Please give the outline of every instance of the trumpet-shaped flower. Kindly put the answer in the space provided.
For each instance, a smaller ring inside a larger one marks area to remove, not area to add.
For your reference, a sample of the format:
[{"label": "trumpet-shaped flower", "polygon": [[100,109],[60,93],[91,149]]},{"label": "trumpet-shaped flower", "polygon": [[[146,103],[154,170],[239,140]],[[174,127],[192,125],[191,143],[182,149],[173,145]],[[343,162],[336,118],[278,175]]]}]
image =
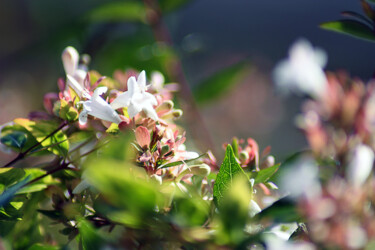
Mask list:
[{"label": "trumpet-shaped flower", "polygon": [[83,84],[80,84],[75,78],[70,75],[67,75],[67,82],[68,84],[80,98],[83,97],[88,98],[89,100],[90,95],[88,90],[83,87]]},{"label": "trumpet-shaped flower", "polygon": [[[62,59],[65,72],[67,76],[68,84],[79,96],[83,92],[81,91],[83,88],[84,80],[87,74],[87,71],[83,69],[79,66],[79,55],[76,49],[70,46],[63,51],[62,55]],[[76,81],[72,81],[73,78]]]},{"label": "trumpet-shaped flower", "polygon": [[111,103],[111,108],[116,109],[124,107],[128,107],[128,113],[130,118],[132,118],[140,112],[142,111],[149,117],[154,120],[158,120],[158,116],[153,107],[153,106],[157,105],[157,101],[154,95],[150,93],[146,92],[148,86],[146,86],[146,78],[145,71],[142,71],[138,77],[138,80],[134,77],[130,77],[127,83],[128,91],[125,92],[118,95],[116,99]]},{"label": "trumpet-shaped flower", "polygon": [[107,87],[98,87],[94,92],[92,96],[87,96],[88,100],[83,102],[82,101],[83,107],[83,111],[80,113],[79,118],[79,123],[84,125],[87,121],[87,116],[90,115],[106,121],[108,121],[119,124],[121,120],[119,116],[114,109],[111,108],[111,107],[100,95],[107,92]]},{"label": "trumpet-shaped flower", "polygon": [[320,98],[325,93],[327,86],[327,80],[323,68],[326,64],[327,60],[327,56],[323,50],[317,48],[313,48],[309,42],[305,40],[298,40],[291,48],[289,52],[289,58],[284,60],[277,65],[274,71],[274,77],[277,87],[283,91],[286,92],[292,91],[299,92],[310,95],[315,98]]}]

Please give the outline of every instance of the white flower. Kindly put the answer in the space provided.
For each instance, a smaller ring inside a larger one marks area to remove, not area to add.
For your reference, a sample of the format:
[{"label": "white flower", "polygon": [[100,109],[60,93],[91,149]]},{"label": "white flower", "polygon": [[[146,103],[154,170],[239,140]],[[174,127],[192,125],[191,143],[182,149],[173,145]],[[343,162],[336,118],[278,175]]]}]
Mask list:
[{"label": "white flower", "polygon": [[157,105],[157,101],[155,97],[150,93],[146,92],[148,86],[146,86],[146,78],[145,71],[142,71],[138,77],[138,81],[135,77],[130,77],[127,83],[128,91],[121,93],[111,104],[112,109],[116,109],[124,107],[128,107],[128,113],[130,118],[132,118],[137,114],[142,111],[149,117],[154,120],[158,120],[158,117],[153,107],[153,106]]},{"label": "white flower", "polygon": [[347,170],[346,175],[349,182],[356,186],[361,186],[366,180],[370,174],[372,170],[374,161],[374,152],[368,145],[360,144],[354,148],[349,161]]},{"label": "white flower", "polygon": [[100,95],[107,92],[107,87],[98,87],[94,92],[92,96],[87,96],[88,100],[80,103],[84,104],[83,105],[83,111],[80,113],[79,118],[79,123],[84,125],[87,121],[87,116],[90,115],[106,121],[109,121],[117,124],[121,122],[121,120],[119,116],[114,109],[111,108],[111,107]]},{"label": "white flower", "polygon": [[310,95],[315,98],[320,98],[325,93],[327,86],[327,80],[323,68],[326,65],[327,59],[326,53],[322,50],[317,48],[313,48],[309,42],[305,40],[298,40],[291,48],[289,52],[289,58],[284,60],[277,65],[274,71],[274,79],[278,88],[285,92],[293,91],[298,93],[302,93]]},{"label": "white flower", "polygon": [[83,87],[83,84],[80,84],[75,78],[70,75],[67,75],[67,82],[68,84],[75,92],[80,98],[82,97],[89,98],[89,96],[90,98],[89,91]]},{"label": "white flower", "polygon": [[307,156],[304,156],[292,162],[290,166],[283,170],[280,177],[280,189],[284,192],[289,193],[290,197],[295,198],[304,197],[308,199],[312,199],[321,195],[321,188],[319,180],[319,171],[318,167],[313,159]]},{"label": "white flower", "polygon": [[70,46],[63,51],[62,55],[62,59],[64,68],[66,75],[72,77],[70,78],[75,79],[75,83],[68,79],[68,85],[73,88],[73,89],[79,96],[79,88],[83,89],[83,86],[84,80],[87,74],[87,71],[79,67],[79,55],[76,49]]}]

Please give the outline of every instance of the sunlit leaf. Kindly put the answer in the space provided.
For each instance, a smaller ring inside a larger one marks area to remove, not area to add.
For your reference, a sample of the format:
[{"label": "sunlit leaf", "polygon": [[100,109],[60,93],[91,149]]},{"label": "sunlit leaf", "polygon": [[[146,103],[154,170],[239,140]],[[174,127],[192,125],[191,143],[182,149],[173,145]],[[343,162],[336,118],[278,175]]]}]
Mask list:
[{"label": "sunlit leaf", "polygon": [[8,186],[12,184],[21,179],[21,178],[25,176],[25,172],[23,169],[15,168],[0,168],[0,184],[2,184],[6,186]]},{"label": "sunlit leaf", "polygon": [[264,183],[275,174],[278,169],[280,165],[281,164],[276,164],[276,165],[263,169],[258,172],[250,172],[250,178],[253,178],[255,184]]},{"label": "sunlit leaf", "polygon": [[214,200],[216,205],[219,206],[224,195],[231,187],[233,183],[234,178],[238,176],[242,176],[248,179],[245,173],[239,164],[236,159],[231,145],[227,145],[225,157],[221,166],[214,185],[213,192]]},{"label": "sunlit leaf", "polygon": [[193,89],[195,100],[199,103],[204,103],[212,100],[221,96],[226,93],[244,78],[245,75],[248,74],[250,68],[249,64],[245,63],[239,63],[222,70],[216,74],[210,77],[199,84]]},{"label": "sunlit leaf", "polygon": [[360,22],[353,20],[341,20],[337,21],[327,22],[320,25],[321,28],[348,35],[358,38],[374,42],[375,41],[375,37],[374,32],[371,28],[364,24]]},{"label": "sunlit leaf", "polygon": [[159,205],[162,197],[160,192],[157,190],[158,184],[151,181],[145,176],[145,172],[138,169],[138,167],[129,165],[130,163],[116,161],[107,159],[108,160],[101,160],[97,159],[87,163],[88,167],[85,172],[88,180],[96,189],[100,191],[107,201],[117,209],[112,211],[108,210],[106,213],[111,219],[132,227],[138,227],[146,223],[148,218],[155,213],[155,207]]},{"label": "sunlit leaf", "polygon": [[[47,148],[47,150],[57,155],[66,156],[69,149],[69,143],[65,134],[61,130],[56,132],[52,136],[51,133],[57,129],[59,125],[52,121],[45,121],[41,120],[36,122],[37,121],[32,121],[28,119],[23,119],[19,118],[14,120],[15,123],[22,126],[30,132],[43,147]],[[46,139],[47,135],[49,137]]]}]

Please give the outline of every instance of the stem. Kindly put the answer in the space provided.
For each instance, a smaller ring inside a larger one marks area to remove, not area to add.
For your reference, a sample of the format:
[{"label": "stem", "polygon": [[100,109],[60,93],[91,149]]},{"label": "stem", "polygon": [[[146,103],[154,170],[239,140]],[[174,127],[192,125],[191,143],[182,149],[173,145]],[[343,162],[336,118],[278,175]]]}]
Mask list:
[{"label": "stem", "polygon": [[[175,55],[166,67],[167,72],[172,80],[180,83],[181,89],[178,93],[181,101],[181,105],[187,115],[186,116],[186,121],[191,129],[192,134],[200,149],[205,152],[209,149],[214,152],[215,148],[212,142],[209,130],[206,127],[197,107],[192,93],[184,73],[181,61]],[[143,0],[145,7],[146,5],[147,20],[154,34],[155,40],[172,47],[173,43],[170,34],[168,30],[162,21],[162,14],[159,6],[157,0]]]},{"label": "stem", "polygon": [[68,125],[68,121],[64,121],[61,125],[49,134],[42,140],[26,150],[27,151],[21,152],[19,153],[16,158],[4,165],[0,168],[4,168],[9,167],[13,165],[20,160],[26,157],[28,153],[29,153],[34,149],[41,145],[44,141],[59,131],[67,125]]},{"label": "stem", "polygon": [[57,172],[61,170],[68,169],[67,166],[70,164],[68,163],[63,163],[63,164],[58,166],[57,168],[50,170],[46,173],[45,174],[38,177],[30,181],[23,185],[23,187],[24,187],[31,184],[36,182],[46,177],[47,176]]}]

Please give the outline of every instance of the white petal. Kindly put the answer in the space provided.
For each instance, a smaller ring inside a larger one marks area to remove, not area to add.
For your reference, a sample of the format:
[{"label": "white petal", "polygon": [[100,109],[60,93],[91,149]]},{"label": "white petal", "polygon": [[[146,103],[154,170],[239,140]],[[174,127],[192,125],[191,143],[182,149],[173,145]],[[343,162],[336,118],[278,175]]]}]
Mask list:
[{"label": "white petal", "polygon": [[128,80],[127,85],[128,91],[131,96],[136,93],[140,92],[140,90],[137,82],[135,78],[136,77],[130,77]]},{"label": "white petal", "polygon": [[141,90],[145,90],[146,86],[146,74],[144,70],[139,74],[137,81],[138,82],[138,86],[139,86]]},{"label": "white petal", "polygon": [[374,161],[374,151],[368,146],[363,144],[359,144],[353,151],[351,155],[351,158],[348,164],[347,172],[346,174],[348,179],[353,185],[358,186],[362,185],[366,180],[370,174],[372,170]]},{"label": "white petal", "polygon": [[135,104],[131,101],[129,105],[128,110],[127,109],[130,118],[132,118],[139,113],[142,109],[142,107],[138,105]]},{"label": "white petal", "polygon": [[74,90],[79,97],[82,97],[82,95],[84,91],[83,86],[82,86],[77,82],[75,78],[70,75],[65,76],[67,77],[67,82],[70,87]]},{"label": "white petal", "polygon": [[77,69],[74,73],[73,77],[74,75],[74,77],[81,86],[83,86],[84,81],[87,75],[87,72],[86,71],[81,69]]},{"label": "white petal", "polygon": [[156,112],[151,105],[150,106],[146,106],[142,109],[146,115],[148,117],[156,121],[159,119]]},{"label": "white petal", "polygon": [[155,96],[150,93],[146,92],[143,93],[144,97],[144,101],[145,100],[151,104],[151,105],[156,106],[158,104]]},{"label": "white petal", "polygon": [[77,68],[78,67],[79,55],[76,49],[70,46],[64,50],[62,54],[62,58],[64,69],[66,74],[70,75],[74,75]]},{"label": "white petal", "polygon": [[131,96],[129,91],[126,91],[126,92],[119,94],[110,104],[112,108],[116,110],[116,109],[129,106],[130,100],[131,100]]}]

